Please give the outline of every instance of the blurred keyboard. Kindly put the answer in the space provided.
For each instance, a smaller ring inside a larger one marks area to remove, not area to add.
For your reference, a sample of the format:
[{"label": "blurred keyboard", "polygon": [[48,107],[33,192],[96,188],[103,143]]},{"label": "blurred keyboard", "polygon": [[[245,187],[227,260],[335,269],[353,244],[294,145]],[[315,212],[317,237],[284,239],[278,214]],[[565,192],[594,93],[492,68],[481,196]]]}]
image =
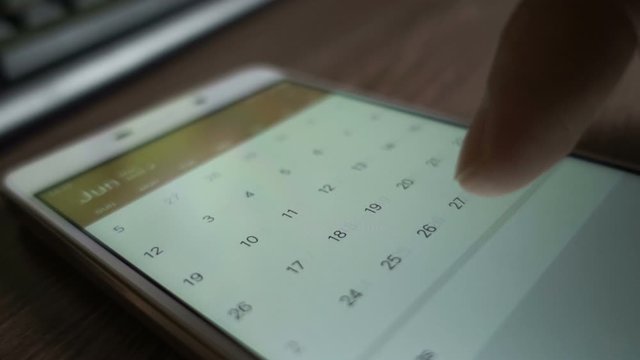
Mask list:
[{"label": "blurred keyboard", "polygon": [[106,84],[132,71],[205,33],[214,29],[260,5],[269,0],[0,0],[0,136],[24,123],[37,118]]}]

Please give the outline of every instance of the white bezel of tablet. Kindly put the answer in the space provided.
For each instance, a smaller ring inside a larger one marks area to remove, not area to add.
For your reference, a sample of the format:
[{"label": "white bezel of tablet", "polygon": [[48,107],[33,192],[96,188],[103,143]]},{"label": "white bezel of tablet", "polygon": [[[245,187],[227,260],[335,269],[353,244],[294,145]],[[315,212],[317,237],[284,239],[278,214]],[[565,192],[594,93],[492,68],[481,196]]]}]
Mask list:
[{"label": "white bezel of tablet", "polygon": [[62,242],[80,258],[102,281],[106,280],[112,289],[152,320],[160,327],[187,347],[192,353],[209,358],[219,355],[241,359],[256,359],[254,355],[220,330],[216,328],[126,264],[36,198],[35,194],[58,182],[68,178],[194,120],[223,107],[260,89],[282,80],[285,76],[279,70],[262,66],[254,66],[231,74],[213,83],[178,97],[152,109],[125,119],[114,126],[54,151],[11,172],[3,181],[6,192],[22,210],[34,214],[37,220],[58,235]]}]

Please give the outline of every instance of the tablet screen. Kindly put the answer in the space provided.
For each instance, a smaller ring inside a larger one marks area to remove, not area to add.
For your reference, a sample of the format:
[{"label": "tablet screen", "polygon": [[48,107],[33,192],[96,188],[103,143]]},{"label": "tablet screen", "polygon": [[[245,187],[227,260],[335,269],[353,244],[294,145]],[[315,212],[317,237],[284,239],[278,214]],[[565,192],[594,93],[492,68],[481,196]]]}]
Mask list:
[{"label": "tablet screen", "polygon": [[42,201],[208,321],[266,359],[474,359],[563,250],[613,191],[638,191],[638,179],[619,171],[572,158],[564,161],[527,188],[505,196],[484,199],[464,192],[452,178],[465,129],[347,94],[330,92],[290,82],[282,82],[256,93],[38,193]]}]

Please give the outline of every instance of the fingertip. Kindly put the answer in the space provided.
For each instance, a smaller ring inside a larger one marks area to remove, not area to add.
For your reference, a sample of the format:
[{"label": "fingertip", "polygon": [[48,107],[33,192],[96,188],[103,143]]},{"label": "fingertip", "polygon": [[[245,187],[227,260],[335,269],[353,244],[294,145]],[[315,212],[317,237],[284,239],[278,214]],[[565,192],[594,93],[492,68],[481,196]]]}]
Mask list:
[{"label": "fingertip", "polygon": [[[498,112],[488,101],[477,114],[462,146],[456,170],[455,179],[465,191],[482,196],[499,196],[519,189],[527,185],[550,167],[569,153],[577,137],[553,127],[543,126],[531,126],[526,124],[541,124],[514,108],[503,105]],[[552,123],[561,124],[560,120]]]},{"label": "fingertip", "polygon": [[481,163],[464,170],[457,175],[456,179],[461,187],[468,192],[477,195],[489,197],[493,197],[503,195],[516,190],[526,185],[529,181],[524,180],[516,181],[508,177],[502,176],[496,171],[489,170],[487,165]]},{"label": "fingertip", "polygon": [[476,167],[476,164],[482,162],[483,158],[487,156],[486,151],[487,153],[485,134],[487,130],[487,116],[488,104],[483,103],[483,104],[472,122],[472,124],[465,137],[459,154],[455,172],[455,179],[459,181],[462,178],[466,177],[472,168]]}]

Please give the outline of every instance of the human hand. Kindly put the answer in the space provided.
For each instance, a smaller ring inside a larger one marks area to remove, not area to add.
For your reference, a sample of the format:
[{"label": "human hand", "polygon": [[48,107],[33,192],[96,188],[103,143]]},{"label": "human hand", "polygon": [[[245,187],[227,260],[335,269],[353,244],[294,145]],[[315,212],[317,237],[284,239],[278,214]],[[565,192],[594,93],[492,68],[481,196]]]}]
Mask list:
[{"label": "human hand", "polygon": [[480,195],[497,195],[512,191],[529,183],[570,152],[595,116],[623,74],[638,45],[638,32],[640,21],[640,0],[523,0],[512,15],[503,32],[489,78],[483,103],[475,117],[463,145],[455,177],[466,190]]}]

